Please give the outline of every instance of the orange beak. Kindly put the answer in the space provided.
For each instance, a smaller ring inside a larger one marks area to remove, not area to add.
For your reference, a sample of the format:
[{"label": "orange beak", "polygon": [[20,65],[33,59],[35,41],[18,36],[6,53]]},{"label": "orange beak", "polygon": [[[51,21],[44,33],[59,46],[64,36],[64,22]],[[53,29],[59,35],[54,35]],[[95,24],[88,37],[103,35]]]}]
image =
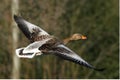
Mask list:
[{"label": "orange beak", "polygon": [[82,35],[81,39],[87,39],[87,37]]}]

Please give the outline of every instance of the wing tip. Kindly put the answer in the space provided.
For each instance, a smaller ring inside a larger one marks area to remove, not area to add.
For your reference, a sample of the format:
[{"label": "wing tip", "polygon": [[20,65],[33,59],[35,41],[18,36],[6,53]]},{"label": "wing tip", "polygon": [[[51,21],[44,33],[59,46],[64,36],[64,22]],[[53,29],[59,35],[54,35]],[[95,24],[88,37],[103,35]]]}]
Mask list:
[{"label": "wing tip", "polygon": [[91,69],[98,71],[104,71],[106,69],[104,68],[96,68],[90,64],[86,63],[83,64],[83,65]]},{"label": "wing tip", "polygon": [[[24,53],[23,52],[24,48],[18,48],[20,49],[16,49],[16,55],[20,58],[27,58],[32,59],[35,55],[35,53],[31,55],[23,55]],[[27,53],[26,52],[26,54],[27,54]]]},{"label": "wing tip", "polygon": [[17,17],[17,15],[15,14],[13,16],[15,20]]},{"label": "wing tip", "polygon": [[24,49],[25,48],[18,48],[20,49],[16,49],[16,51],[15,51],[17,56],[20,57],[20,52],[21,54]]},{"label": "wing tip", "polygon": [[99,71],[104,71],[106,69],[104,68],[99,68],[101,69],[94,68],[94,70]]},{"label": "wing tip", "polygon": [[18,17],[15,13],[13,16],[15,21],[19,18]]},{"label": "wing tip", "polygon": [[22,19],[22,17],[18,16],[15,14],[14,13],[13,17],[16,22],[19,22],[20,19]]},{"label": "wing tip", "polygon": [[104,71],[106,69],[104,68],[96,68],[89,64],[87,64],[86,67],[90,68],[97,71]]}]

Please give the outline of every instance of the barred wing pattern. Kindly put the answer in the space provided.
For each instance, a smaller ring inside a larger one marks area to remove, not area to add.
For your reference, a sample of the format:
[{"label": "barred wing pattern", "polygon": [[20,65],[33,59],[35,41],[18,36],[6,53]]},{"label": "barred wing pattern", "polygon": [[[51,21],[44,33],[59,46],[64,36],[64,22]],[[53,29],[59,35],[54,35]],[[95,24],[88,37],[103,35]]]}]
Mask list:
[{"label": "barred wing pattern", "polygon": [[15,15],[14,14],[14,18],[17,24],[20,29],[25,35],[28,39],[31,39],[32,36],[31,36],[34,31],[38,32],[37,33],[37,36],[46,35],[50,35],[48,33],[39,27],[25,20],[21,17],[19,17]]},{"label": "barred wing pattern", "polygon": [[59,45],[51,51],[50,52],[50,53],[54,53],[53,54],[66,60],[68,60],[75,63],[86,66],[87,67],[95,70],[102,71],[105,69],[101,68],[103,69],[98,69],[94,67],[84,60],[74,52],[67,47],[61,44],[62,45]]}]

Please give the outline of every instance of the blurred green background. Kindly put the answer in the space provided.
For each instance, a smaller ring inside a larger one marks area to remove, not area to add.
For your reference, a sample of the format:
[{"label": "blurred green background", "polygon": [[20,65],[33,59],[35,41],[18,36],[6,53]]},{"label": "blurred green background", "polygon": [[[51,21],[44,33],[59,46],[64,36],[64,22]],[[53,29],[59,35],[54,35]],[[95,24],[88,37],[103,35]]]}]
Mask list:
[{"label": "blurred green background", "polygon": [[[20,59],[20,67],[19,78],[27,79],[31,78],[38,79],[44,79],[42,78],[49,79],[57,78],[68,79],[78,79],[76,78],[85,79],[99,79],[97,78],[104,79],[118,79],[119,77],[119,12],[119,0],[19,0],[19,15],[20,15],[24,18],[30,22],[40,26],[42,28],[49,33],[60,38],[61,40],[75,33],[80,33],[86,35],[88,39],[86,40],[74,41],[66,45],[74,51],[84,59],[94,66],[98,68],[102,68],[105,67],[106,69],[102,72],[95,71],[68,61],[63,60],[51,55],[47,56],[39,56],[35,57],[32,59]],[[12,72],[14,68],[13,67],[13,55],[16,53],[13,53],[12,31],[13,27],[11,26],[12,24],[12,14],[11,12],[12,0],[1,0],[0,5],[0,42],[1,40],[0,47],[0,78],[11,78]],[[21,31],[19,35],[18,47],[28,46],[29,42],[23,34]]]}]

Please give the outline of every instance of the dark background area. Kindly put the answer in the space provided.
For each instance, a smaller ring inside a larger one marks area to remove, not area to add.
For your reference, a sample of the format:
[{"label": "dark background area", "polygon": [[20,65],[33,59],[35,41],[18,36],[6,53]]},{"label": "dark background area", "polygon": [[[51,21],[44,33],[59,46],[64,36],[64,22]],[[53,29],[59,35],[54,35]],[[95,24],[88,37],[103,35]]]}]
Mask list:
[{"label": "dark background area", "polygon": [[[119,77],[119,15],[118,11],[119,7],[119,0],[19,0],[19,15],[21,16],[28,21],[39,26],[52,35],[56,36],[60,39],[62,40],[67,37],[75,33],[79,33],[83,34],[87,36],[87,40],[74,41],[70,43],[67,44],[68,47],[74,51],[84,59],[94,66],[98,68],[107,68],[102,72],[95,71],[68,61],[62,60],[57,57],[51,55],[47,56],[39,56],[35,57],[32,59],[20,59],[20,78],[26,79],[27,78],[35,78],[33,79],[41,78],[45,78],[49,79],[53,78],[72,79],[82,78],[99,79],[97,78],[106,79],[118,79]],[[12,21],[12,17],[11,10],[12,0],[1,0],[0,5],[0,42],[1,40],[0,47],[0,78],[11,78],[12,71],[13,67],[13,61],[12,34],[12,27],[11,25]],[[29,42],[23,34],[21,31],[19,35],[18,47],[28,46]]]}]

